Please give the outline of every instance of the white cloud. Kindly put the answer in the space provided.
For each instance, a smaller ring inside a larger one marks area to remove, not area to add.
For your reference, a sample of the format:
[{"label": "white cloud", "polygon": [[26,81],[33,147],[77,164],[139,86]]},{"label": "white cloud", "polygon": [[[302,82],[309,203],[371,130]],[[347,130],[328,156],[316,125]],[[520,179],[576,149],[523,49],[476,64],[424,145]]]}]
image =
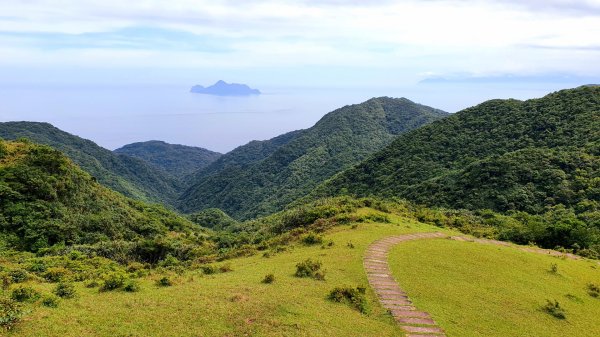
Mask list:
[{"label": "white cloud", "polygon": [[[230,1],[160,0],[130,1],[4,0],[0,5],[0,31],[21,34],[0,36],[2,43],[0,65],[53,64],[75,64],[92,67],[182,67],[289,67],[306,65],[383,68],[396,69],[407,76],[411,74],[455,72],[490,73],[517,71],[534,73],[544,71],[600,74],[598,37],[600,32],[600,1],[524,0],[487,1],[483,0],[377,1],[336,0],[320,1]],[[133,50],[111,47],[108,40],[103,46],[74,45],[40,48],[54,43],[51,39],[40,44],[39,37],[25,35],[40,33],[81,34],[93,32],[113,32],[128,27],[148,27],[183,31],[221,41],[231,50],[217,55],[201,51],[186,50],[184,40],[167,50],[160,44],[153,45],[151,36],[146,38],[146,45]]]}]

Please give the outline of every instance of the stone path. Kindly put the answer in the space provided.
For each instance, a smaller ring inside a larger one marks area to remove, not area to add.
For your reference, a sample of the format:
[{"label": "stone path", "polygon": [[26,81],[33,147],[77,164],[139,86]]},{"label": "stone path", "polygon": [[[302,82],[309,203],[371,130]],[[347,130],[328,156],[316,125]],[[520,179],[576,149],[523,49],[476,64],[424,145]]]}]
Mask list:
[{"label": "stone path", "polygon": [[412,303],[406,294],[399,286],[393,277],[388,265],[387,258],[389,250],[395,245],[401,242],[420,239],[445,238],[446,234],[437,232],[433,233],[418,233],[395,236],[384,238],[374,242],[367,248],[363,263],[366,271],[369,283],[376,293],[383,307],[387,309],[401,326],[402,330],[406,332],[406,337],[438,337],[445,336],[444,332],[436,323],[427,312],[419,311]]},{"label": "stone path", "polygon": [[494,240],[473,238],[465,236],[451,236],[438,232],[430,232],[428,233],[415,233],[388,237],[375,241],[367,248],[363,262],[370,286],[374,289],[382,306],[388,310],[399,324],[408,337],[439,337],[446,336],[444,332],[431,317],[428,313],[417,309],[412,303],[406,294],[399,286],[393,277],[388,265],[387,259],[389,250],[395,245],[402,242],[421,239],[447,238],[458,241],[465,241],[503,246],[515,247],[524,251],[579,260],[580,256],[534,247],[519,246],[506,242]]}]

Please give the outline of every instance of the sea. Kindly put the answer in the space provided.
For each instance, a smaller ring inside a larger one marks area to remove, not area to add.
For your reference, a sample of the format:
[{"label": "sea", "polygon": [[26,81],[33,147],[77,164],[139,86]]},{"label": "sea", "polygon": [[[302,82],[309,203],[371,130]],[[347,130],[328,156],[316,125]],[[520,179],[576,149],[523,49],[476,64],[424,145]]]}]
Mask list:
[{"label": "sea", "polygon": [[454,112],[493,98],[507,98],[524,99],[540,97],[552,91],[563,88],[561,84],[529,83],[522,85],[469,83],[463,84],[434,83],[400,87],[364,88],[301,88],[283,87],[259,88],[263,94],[257,96],[237,97],[224,97],[190,93],[190,85],[44,85],[0,85],[0,121],[31,121],[48,122],[65,131],[93,141],[102,146],[112,150],[133,142],[152,140],[161,140],[171,143],[197,146],[224,153],[253,140],[265,140],[290,131],[311,127],[327,113],[346,105],[360,103],[370,98],[382,96],[401,97],[450,112]]}]

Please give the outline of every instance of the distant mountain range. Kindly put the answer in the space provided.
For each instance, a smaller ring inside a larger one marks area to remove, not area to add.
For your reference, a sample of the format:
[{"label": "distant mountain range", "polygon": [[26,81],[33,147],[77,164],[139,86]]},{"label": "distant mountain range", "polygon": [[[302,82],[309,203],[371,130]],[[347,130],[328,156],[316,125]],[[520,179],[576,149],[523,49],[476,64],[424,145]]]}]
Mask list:
[{"label": "distant mountain range", "polygon": [[222,154],[208,150],[203,148],[166,143],[165,141],[153,141],[139,142],[126,145],[118,149],[114,150],[115,153],[122,154],[141,159],[156,167],[161,169],[179,179],[184,179],[192,173],[204,168],[219,158]]},{"label": "distant mountain range", "polygon": [[214,95],[221,96],[242,96],[259,95],[262,93],[257,89],[251,89],[247,84],[228,83],[221,80],[212,85],[207,87],[200,85],[196,85],[191,88],[190,92],[194,93]]},{"label": "distant mountain range", "polygon": [[224,155],[210,165],[196,173],[190,181],[191,186],[181,196],[177,206],[183,211],[187,212],[216,207],[239,219],[246,219],[280,210],[291,202],[307,194],[322,182],[339,172],[351,167],[372,153],[390,143],[398,135],[447,116],[446,112],[418,104],[404,98],[397,99],[385,97],[371,99],[361,104],[346,106],[327,114],[311,128],[293,132],[262,142],[252,142]]}]

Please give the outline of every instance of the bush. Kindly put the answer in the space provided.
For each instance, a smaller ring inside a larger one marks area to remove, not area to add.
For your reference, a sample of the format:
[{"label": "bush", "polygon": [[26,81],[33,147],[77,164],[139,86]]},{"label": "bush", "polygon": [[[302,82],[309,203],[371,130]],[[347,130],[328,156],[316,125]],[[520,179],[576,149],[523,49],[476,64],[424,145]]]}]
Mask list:
[{"label": "bush", "polygon": [[54,290],[54,294],[62,298],[73,298],[76,296],[76,292],[74,287],[73,284],[69,283],[59,282],[61,283],[58,283]]},{"label": "bush", "polygon": [[165,287],[172,286],[173,284],[171,280],[167,277],[165,276],[158,280],[157,279],[156,285],[161,287]]},{"label": "bush", "polygon": [[215,266],[211,265],[205,265],[200,267],[204,274],[208,275],[213,274],[214,274],[217,272],[217,268]]},{"label": "bush", "polygon": [[296,265],[296,269],[295,276],[298,277],[308,277],[313,278],[319,280],[325,280],[324,271],[320,271],[322,264],[320,261],[315,261],[308,259],[302,262],[301,262]]},{"label": "bush", "polygon": [[41,303],[42,303],[42,305],[47,307],[54,308],[58,307],[59,302],[59,298],[53,295],[46,295],[48,296],[44,296]]},{"label": "bush", "polygon": [[275,278],[274,274],[268,274],[263,278],[262,283],[269,284],[273,283],[275,280]]},{"label": "bush", "polygon": [[134,280],[127,280],[124,285],[123,288],[124,291],[129,292],[137,292],[140,290],[140,286],[138,282]]},{"label": "bush", "polygon": [[126,276],[121,273],[115,272],[110,274],[109,274],[104,277],[104,281],[101,288],[99,289],[102,291],[112,291],[120,288],[124,286],[126,280]]},{"label": "bush", "polygon": [[30,287],[19,287],[12,290],[11,297],[12,299],[18,302],[23,302],[27,301],[32,302],[38,299],[40,296],[39,292],[38,292],[34,289]]},{"label": "bush", "polygon": [[45,273],[44,276],[45,279],[50,282],[60,282],[65,280],[67,276],[72,273],[67,269],[62,267],[55,267],[51,268],[48,268]]},{"label": "bush", "polygon": [[177,266],[181,263],[177,258],[170,254],[166,254],[168,255],[163,260],[159,262],[159,266],[166,267],[170,267]]},{"label": "bush", "polygon": [[558,272],[558,265],[555,263],[553,263],[553,265],[552,263],[549,271],[554,274],[557,274]]},{"label": "bush", "polygon": [[0,297],[0,327],[6,330],[10,330],[16,324],[20,321],[22,317],[25,313],[20,304],[12,299]]},{"label": "bush", "polygon": [[222,273],[230,272],[233,271],[233,270],[230,264],[224,264],[219,267],[219,271]]},{"label": "bush", "polygon": [[542,310],[556,318],[561,319],[566,319],[566,315],[564,309],[560,306],[559,302],[555,300],[554,302],[547,300],[547,301],[546,305],[542,307]]},{"label": "bush", "polygon": [[369,312],[368,303],[365,295],[366,289],[363,287],[352,288],[348,287],[335,287],[330,293],[328,297],[332,301],[340,303],[346,303],[356,309],[365,314]]},{"label": "bush", "polygon": [[590,283],[587,285],[588,293],[589,295],[593,297],[598,298],[600,297],[600,286],[596,284]]},{"label": "bush", "polygon": [[320,236],[312,232],[310,232],[302,237],[301,242],[305,244],[306,245],[314,245],[323,243],[323,238]]},{"label": "bush", "polygon": [[11,278],[13,283],[20,283],[26,281],[28,278],[28,274],[25,270],[19,269],[14,269],[16,270],[11,270],[9,273],[10,278]]},{"label": "bush", "polygon": [[99,282],[97,280],[93,279],[88,281],[84,284],[86,288],[94,288],[99,286]]}]

